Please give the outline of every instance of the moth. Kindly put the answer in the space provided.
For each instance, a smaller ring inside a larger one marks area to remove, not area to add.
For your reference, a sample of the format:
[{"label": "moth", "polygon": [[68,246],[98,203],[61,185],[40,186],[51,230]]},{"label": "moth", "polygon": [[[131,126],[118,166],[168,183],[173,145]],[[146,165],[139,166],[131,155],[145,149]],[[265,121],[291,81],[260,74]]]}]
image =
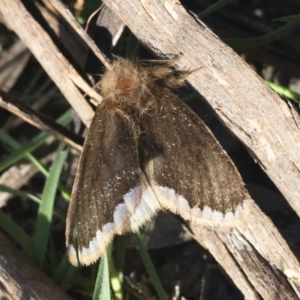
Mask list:
[{"label": "moth", "polygon": [[188,221],[199,223],[230,223],[242,217],[247,207],[248,194],[242,183],[240,176],[233,163],[206,126],[195,113],[171,91],[182,86],[188,73],[177,74],[174,70],[175,60],[164,62],[144,62],[133,60],[118,59],[112,65],[112,69],[105,72],[98,86],[104,100],[97,107],[84,144],[73,188],[72,195],[67,217],[66,234],[66,243],[70,262],[74,265],[89,265],[103,255],[107,245],[111,242],[115,235],[133,231],[146,223],[161,209],[166,209]]}]

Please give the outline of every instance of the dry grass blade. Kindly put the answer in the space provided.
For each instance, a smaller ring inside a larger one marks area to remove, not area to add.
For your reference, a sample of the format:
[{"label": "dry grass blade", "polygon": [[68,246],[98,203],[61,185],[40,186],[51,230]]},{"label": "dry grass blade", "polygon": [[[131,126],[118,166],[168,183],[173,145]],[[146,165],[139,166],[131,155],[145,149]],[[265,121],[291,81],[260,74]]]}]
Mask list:
[{"label": "dry grass blade", "polygon": [[76,21],[71,13],[67,7],[63,5],[60,1],[55,0],[51,0],[49,1],[71,26],[76,32],[85,42],[93,52],[96,56],[103,64],[108,70],[110,67],[110,65],[109,61],[105,56],[97,47],[95,44]]},{"label": "dry grass blade", "polygon": [[0,64],[1,73],[0,76],[0,85],[3,90],[8,91],[14,85],[27,63],[30,57],[30,53],[22,41],[18,40],[10,48],[1,55]]}]

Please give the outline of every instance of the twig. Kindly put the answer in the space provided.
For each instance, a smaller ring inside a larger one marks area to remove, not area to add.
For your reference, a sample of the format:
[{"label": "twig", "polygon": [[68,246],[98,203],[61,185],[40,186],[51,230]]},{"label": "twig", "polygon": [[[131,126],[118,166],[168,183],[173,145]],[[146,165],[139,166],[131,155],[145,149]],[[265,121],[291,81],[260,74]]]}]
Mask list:
[{"label": "twig", "polygon": [[16,98],[5,92],[0,89],[0,106],[1,106],[24,120],[29,123],[43,131],[47,132],[53,136],[57,139],[69,145],[73,148],[80,152],[82,151],[82,139],[64,127],[58,124],[49,118],[16,99]]},{"label": "twig", "polygon": [[55,8],[64,18],[76,32],[85,42],[93,52],[98,59],[102,62],[104,66],[108,69],[110,68],[110,64],[108,58],[102,53],[91,39],[86,33],[83,29],[76,21],[74,17],[66,6],[62,4],[62,2],[55,0],[49,0],[49,1]]}]

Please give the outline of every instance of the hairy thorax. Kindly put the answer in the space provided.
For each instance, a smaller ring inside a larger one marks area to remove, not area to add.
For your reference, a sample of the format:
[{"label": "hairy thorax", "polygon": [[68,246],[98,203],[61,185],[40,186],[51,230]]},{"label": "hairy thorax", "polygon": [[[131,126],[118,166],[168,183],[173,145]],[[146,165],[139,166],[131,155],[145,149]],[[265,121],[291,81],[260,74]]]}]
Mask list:
[{"label": "hairy thorax", "polygon": [[149,97],[150,91],[153,84],[151,76],[148,72],[141,71],[138,63],[121,60],[114,64],[112,69],[105,73],[99,85],[100,91],[104,101],[109,99],[111,101],[124,102],[124,104],[132,105],[136,104],[141,101],[141,99],[145,97]]},{"label": "hairy thorax", "polygon": [[182,85],[186,75],[182,76],[174,76],[174,70],[173,68],[175,60],[171,60],[163,65],[158,65],[154,63],[145,61],[146,62],[131,61],[119,59],[113,64],[112,69],[106,72],[103,76],[98,86],[104,101],[115,101],[122,105],[140,107],[140,106],[147,107],[151,106],[151,103],[156,101],[158,90],[160,95],[161,93],[162,87],[166,88],[177,88]]}]

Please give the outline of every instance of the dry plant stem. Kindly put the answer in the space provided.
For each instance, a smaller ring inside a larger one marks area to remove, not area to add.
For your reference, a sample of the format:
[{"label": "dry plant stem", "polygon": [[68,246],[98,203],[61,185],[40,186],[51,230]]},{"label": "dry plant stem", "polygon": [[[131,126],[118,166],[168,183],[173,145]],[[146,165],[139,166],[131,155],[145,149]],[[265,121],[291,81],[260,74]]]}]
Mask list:
[{"label": "dry plant stem", "polygon": [[72,56],[72,61],[76,61],[77,66],[80,70],[84,70],[87,56],[90,51],[88,47],[83,41],[57,11],[51,4],[48,0],[41,1],[35,3],[35,4],[45,21],[51,29],[56,36],[55,41],[52,36],[52,41],[55,43],[59,43],[65,47],[68,52],[69,56]]},{"label": "dry plant stem", "polygon": [[16,300],[20,299],[45,300],[55,299],[66,300],[72,299],[66,295],[60,288],[32,263],[26,255],[17,249],[16,245],[9,241],[7,237],[0,232],[0,245],[1,243],[0,252],[0,299],[9,299]]},{"label": "dry plant stem", "polygon": [[1,69],[0,78],[0,85],[3,90],[8,91],[16,82],[23,71],[30,57],[30,53],[22,41],[18,39],[11,47],[5,51],[1,52],[0,65],[0,71]]},{"label": "dry plant stem", "polygon": [[[107,47],[109,47],[109,52],[110,52],[112,48],[116,45],[125,27],[125,25],[122,21],[108,6],[104,5],[100,12],[98,16],[97,23],[96,23],[98,27],[106,28],[105,29],[108,35],[111,40],[110,41],[106,40],[103,42],[108,44]],[[102,34],[102,39],[104,36],[104,34]]]},{"label": "dry plant stem", "polygon": [[18,116],[27,122],[40,129],[43,131],[47,132],[53,136],[57,139],[69,145],[73,148],[80,152],[82,151],[82,145],[75,141],[79,139],[75,134],[64,127],[58,124],[49,118],[42,114],[36,111],[30,107],[17,100],[16,98],[5,92],[0,89],[0,106],[1,106],[14,114]]},{"label": "dry plant stem", "polygon": [[110,67],[110,65],[109,61],[105,56],[98,48],[95,44],[90,38],[84,31],[80,25],[77,22],[74,17],[66,6],[62,4],[62,2],[55,0],[49,0],[49,1],[55,8],[64,18],[77,33],[84,41],[103,64],[108,70]]},{"label": "dry plant stem", "polygon": [[206,26],[199,22],[182,7],[178,1],[105,0],[104,2],[116,13],[140,40],[144,44],[159,56],[183,54],[178,63],[180,70],[199,69],[188,78],[188,82],[205,97],[220,118],[225,124],[243,143],[286,198],[295,211],[300,215],[300,138],[299,129],[288,106],[262,80],[235,52],[220,41]]},{"label": "dry plant stem", "polygon": [[101,98],[81,77],[72,66],[59,51],[43,28],[35,21],[19,0],[4,0],[0,2],[0,10],[6,22],[17,34],[32,52],[51,78],[56,84],[81,118],[85,124],[89,124],[93,116],[93,110],[83,98],[76,85],[79,87],[89,95],[100,102]]}]

